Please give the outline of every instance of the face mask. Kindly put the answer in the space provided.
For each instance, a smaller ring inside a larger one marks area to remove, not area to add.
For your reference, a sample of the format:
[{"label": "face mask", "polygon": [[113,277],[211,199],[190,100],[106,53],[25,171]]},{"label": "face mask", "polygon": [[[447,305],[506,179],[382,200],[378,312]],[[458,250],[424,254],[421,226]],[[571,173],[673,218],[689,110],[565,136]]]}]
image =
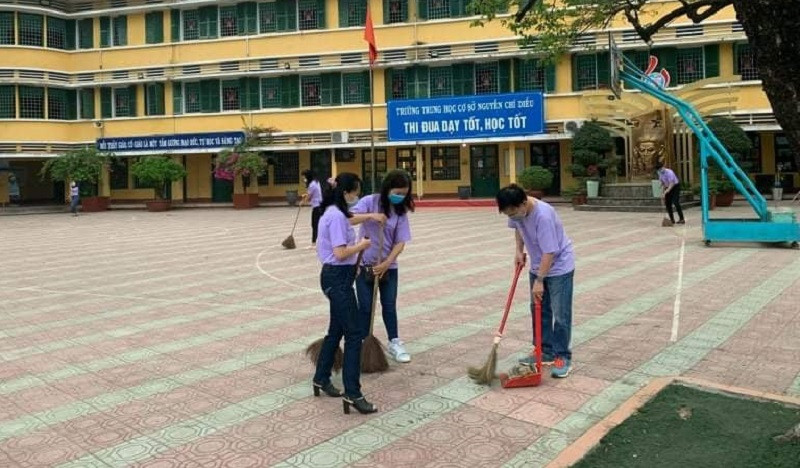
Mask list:
[{"label": "face mask", "polygon": [[359,200],[358,196],[351,201],[350,200],[346,200],[348,208],[352,208],[356,206]]},{"label": "face mask", "polygon": [[521,222],[524,221],[525,217],[526,217],[525,213],[516,213],[516,214],[509,216],[509,219],[513,221]]},{"label": "face mask", "polygon": [[395,205],[399,205],[403,203],[405,199],[405,195],[393,194],[395,193],[390,193],[388,197],[391,204]]}]

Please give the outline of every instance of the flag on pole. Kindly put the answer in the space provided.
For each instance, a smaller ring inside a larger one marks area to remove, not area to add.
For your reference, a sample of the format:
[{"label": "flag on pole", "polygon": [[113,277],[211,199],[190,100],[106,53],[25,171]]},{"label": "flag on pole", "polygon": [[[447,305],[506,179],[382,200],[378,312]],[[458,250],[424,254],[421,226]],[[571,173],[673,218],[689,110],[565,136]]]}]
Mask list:
[{"label": "flag on pole", "polygon": [[377,49],[374,32],[369,5],[367,5],[366,18],[366,24],[364,34],[364,39],[369,45],[369,61],[370,65],[373,65],[377,58],[378,51]]}]

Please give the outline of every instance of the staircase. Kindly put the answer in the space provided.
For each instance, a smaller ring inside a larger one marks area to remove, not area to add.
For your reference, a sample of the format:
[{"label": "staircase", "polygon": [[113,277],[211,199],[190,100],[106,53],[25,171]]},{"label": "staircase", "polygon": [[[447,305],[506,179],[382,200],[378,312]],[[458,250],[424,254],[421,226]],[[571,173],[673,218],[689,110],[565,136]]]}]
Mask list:
[{"label": "staircase", "polygon": [[[574,210],[581,211],[608,212],[637,212],[650,213],[665,212],[666,210],[661,199],[652,196],[652,189],[650,184],[636,183],[620,183],[616,184],[602,184],[600,190],[600,197],[587,199],[587,204],[576,206]],[[693,200],[692,193],[681,193],[681,205],[684,210],[691,207],[699,206],[700,202]]]}]

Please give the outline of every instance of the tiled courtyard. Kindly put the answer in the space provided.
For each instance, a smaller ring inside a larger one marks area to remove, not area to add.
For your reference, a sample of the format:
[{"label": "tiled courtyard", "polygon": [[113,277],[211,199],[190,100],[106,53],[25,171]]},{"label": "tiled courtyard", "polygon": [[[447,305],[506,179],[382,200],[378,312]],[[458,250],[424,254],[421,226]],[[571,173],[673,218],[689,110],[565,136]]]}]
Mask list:
[{"label": "tiled courtyard", "polygon": [[[290,229],[295,211],[284,207],[252,210],[178,210],[162,214],[122,210],[73,218],[66,214],[0,218],[3,251],[0,272],[0,466],[18,467],[309,467],[542,466],[654,377],[682,374],[773,393],[800,394],[800,250],[750,245],[702,247],[698,211],[690,211],[688,228],[661,228],[659,214],[584,213],[558,208],[578,253],[573,338],[575,369],[569,378],[557,381],[547,377],[539,388],[507,389],[474,386],[465,376],[465,367],[483,363],[501,313],[512,269],[513,234],[493,209],[423,209],[412,216],[413,241],[401,257],[399,309],[401,334],[414,358],[409,365],[394,364],[386,374],[363,376],[364,392],[381,409],[376,415],[343,415],[339,400],[312,397],[311,367],[302,353],[307,344],[324,334],[328,304],[318,288],[318,262],[308,246],[308,212],[297,229],[298,250],[284,251],[279,245]],[[497,366],[501,371],[530,349],[530,317],[524,286],[520,288]],[[686,244],[680,312],[674,313],[679,251],[684,237]],[[376,336],[386,338],[379,318]],[[677,317],[677,336],[670,340]]]}]

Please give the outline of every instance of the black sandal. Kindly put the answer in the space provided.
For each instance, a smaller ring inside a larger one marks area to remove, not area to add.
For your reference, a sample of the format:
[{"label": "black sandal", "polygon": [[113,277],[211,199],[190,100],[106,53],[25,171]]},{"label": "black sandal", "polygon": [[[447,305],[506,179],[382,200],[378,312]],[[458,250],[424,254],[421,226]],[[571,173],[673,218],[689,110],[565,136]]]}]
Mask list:
[{"label": "black sandal", "polygon": [[347,397],[343,397],[343,406],[344,414],[350,414],[350,407],[353,406],[359,413],[363,414],[367,414],[374,413],[378,411],[376,407],[365,399],[365,397],[361,397],[356,399],[351,399]]},{"label": "black sandal", "polygon": [[337,388],[330,382],[324,385],[313,382],[313,387],[314,397],[320,397],[320,391],[324,392],[327,396],[332,397],[341,397],[342,395],[341,391]]}]

